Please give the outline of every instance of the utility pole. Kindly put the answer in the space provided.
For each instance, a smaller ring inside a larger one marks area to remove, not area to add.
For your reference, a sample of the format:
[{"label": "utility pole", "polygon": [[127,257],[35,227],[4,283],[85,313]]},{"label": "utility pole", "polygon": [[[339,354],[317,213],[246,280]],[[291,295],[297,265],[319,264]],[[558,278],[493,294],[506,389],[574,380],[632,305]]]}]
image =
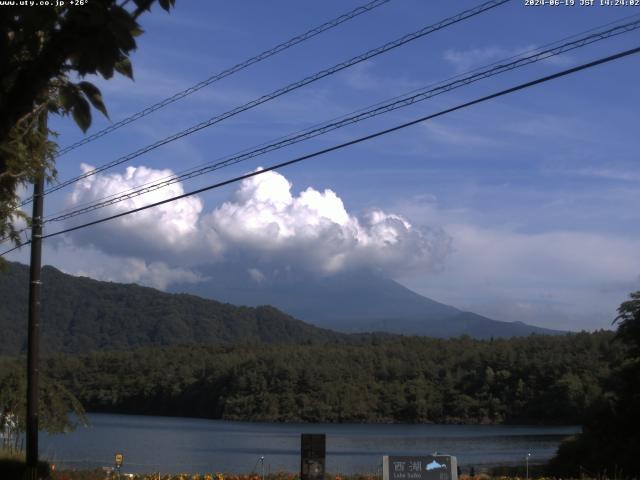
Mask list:
[{"label": "utility pole", "polygon": [[[42,234],[44,177],[44,165],[40,170],[34,182],[30,260],[30,273],[28,319],[27,384],[26,452],[27,480],[37,480],[38,452],[38,421],[39,399],[39,348],[41,297],[41,268]],[[39,122],[40,133],[47,137],[47,114],[45,110]]]}]

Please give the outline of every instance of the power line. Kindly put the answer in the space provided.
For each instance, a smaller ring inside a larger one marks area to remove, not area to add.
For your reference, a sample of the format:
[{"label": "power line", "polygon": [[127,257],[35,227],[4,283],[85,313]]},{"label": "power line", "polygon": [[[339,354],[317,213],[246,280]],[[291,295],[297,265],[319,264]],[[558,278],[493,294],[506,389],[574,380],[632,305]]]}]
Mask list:
[{"label": "power line", "polygon": [[640,18],[636,21],[591,34],[573,41],[529,55],[508,63],[494,63],[492,68],[477,68],[475,74],[461,78],[449,83],[442,82],[437,88],[415,90],[409,94],[380,103],[349,116],[342,117],[337,121],[331,121],[320,126],[287,136],[270,143],[261,145],[257,148],[239,153],[213,164],[191,169],[155,182],[150,182],[137,188],[133,188],[87,204],[78,208],[68,210],[45,220],[45,223],[61,221],[136,197],[171,185],[178,182],[191,179],[306,140],[361,121],[424,101],[433,97],[496,75],[543,60],[640,28]]},{"label": "power line", "polygon": [[[595,32],[600,29],[614,25],[640,17],[640,14],[633,14],[570,35],[529,50],[466,71],[448,78],[411,91],[406,93],[351,112],[311,126],[295,132],[239,151],[235,155],[247,153],[275,142],[289,138],[294,135],[300,134],[336,121],[344,119],[357,113],[361,113],[369,109],[383,105],[388,102],[404,98],[423,91],[427,88],[438,86],[445,83],[494,66],[500,65],[515,59],[520,59],[529,54],[540,54],[543,50],[581,36]],[[93,201],[82,203],[59,211],[53,215],[59,215],[73,211],[79,207],[92,205],[99,201],[105,200],[131,192],[139,188],[148,186],[160,181],[164,181],[177,178],[177,176],[194,171],[206,166],[212,165],[215,161],[210,161],[167,176],[159,179],[143,183],[125,190],[104,196]],[[10,237],[6,236],[0,240],[2,243]],[[24,227],[19,233],[28,229]],[[624,28],[626,25],[618,26]]]},{"label": "power line", "polygon": [[[278,138],[270,141],[272,143],[289,139],[294,136],[322,127],[326,125],[386,104],[392,101],[403,99],[432,87],[441,86],[446,82],[455,80],[476,72],[480,72],[494,66],[498,66],[515,59],[523,59],[525,55],[533,54],[540,55],[544,50],[568,40],[577,39],[582,35],[590,34],[600,29],[612,26],[636,18],[640,18],[640,14],[634,14],[567,36],[553,42],[548,43],[536,48],[475,68],[421,88],[413,90],[404,94],[349,113]],[[57,216],[105,201],[128,194],[134,194],[138,190],[149,186],[150,191],[156,190],[153,186],[164,187],[182,179],[182,175],[200,170],[222,160],[222,158],[215,161],[210,161],[165,177],[144,183],[138,185],[122,191],[107,195],[93,201],[83,203],[59,211],[53,215]],[[262,143],[233,154],[237,156],[251,154],[264,147],[268,146],[269,142]],[[595,41],[619,34],[602,31],[594,34],[604,36]],[[629,27],[628,30],[618,32],[624,33],[633,29],[633,22],[617,26],[615,29]],[[222,157],[229,161],[232,156]],[[261,154],[257,152],[252,158]],[[48,220],[55,221],[55,217]],[[584,46],[580,44],[577,48]]]},{"label": "power line", "polygon": [[[458,105],[433,114],[427,115],[399,125],[318,151],[276,164],[266,168],[239,176],[189,192],[147,205],[133,209],[42,236],[43,239],[57,236],[139,212],[201,193],[224,186],[291,165],[328,153],[373,139],[456,111],[544,83],[626,57],[640,52],[640,46],[630,49],[546,76]],[[2,256],[20,247],[15,247],[0,254]]]},{"label": "power line", "polygon": [[21,248],[31,243],[31,240],[29,240],[21,244],[17,245],[10,249],[3,252],[0,256],[4,256],[5,255]]},{"label": "power line", "polygon": [[91,142],[141,118],[146,116],[207,86],[251,66],[322,33],[358,16],[368,12],[392,0],[374,0],[352,10],[306,32],[296,36],[238,64],[222,71],[192,86],[158,102],[95,133],[77,142],[63,148],[57,152],[56,157],[60,157],[69,152],[81,146]]},{"label": "power line", "polygon": [[[220,114],[180,132],[174,134],[147,146],[59,184],[46,190],[45,194],[52,193],[78,181],[131,160],[150,151],[220,122],[278,97],[371,58],[437,31],[460,22],[506,3],[512,0],[490,0],[471,9],[466,10],[458,14],[404,36],[329,68],[320,71],[303,79],[276,90],[244,104],[224,113]],[[23,206],[31,200],[28,199],[20,205]]]}]

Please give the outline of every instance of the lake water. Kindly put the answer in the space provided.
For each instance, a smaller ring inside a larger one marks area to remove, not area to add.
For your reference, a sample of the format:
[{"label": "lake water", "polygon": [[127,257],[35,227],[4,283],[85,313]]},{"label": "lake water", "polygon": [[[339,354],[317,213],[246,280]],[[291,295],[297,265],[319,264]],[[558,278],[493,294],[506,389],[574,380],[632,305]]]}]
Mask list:
[{"label": "lake water", "polygon": [[112,465],[115,453],[124,453],[123,472],[145,472],[158,471],[166,473],[226,472],[239,473],[261,472],[259,457],[264,456],[265,471],[300,471],[300,433],[325,433],[327,437],[327,471],[333,473],[376,473],[383,455],[418,454],[438,453],[456,455],[462,467],[489,465],[522,464],[524,456],[529,452],[532,463],[545,461],[553,456],[561,440],[579,431],[580,427],[419,425],[285,424],[234,422],[200,419],[104,414],[89,414],[90,426],[65,435],[48,436],[43,434],[40,440],[40,455],[56,463],[59,468],[92,468]]}]

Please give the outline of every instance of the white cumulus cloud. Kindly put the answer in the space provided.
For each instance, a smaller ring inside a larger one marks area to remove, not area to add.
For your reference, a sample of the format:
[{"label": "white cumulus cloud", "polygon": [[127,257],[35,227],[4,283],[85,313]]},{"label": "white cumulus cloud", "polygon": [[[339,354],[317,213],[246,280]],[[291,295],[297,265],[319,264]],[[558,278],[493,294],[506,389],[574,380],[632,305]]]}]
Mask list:
[{"label": "white cumulus cloud", "polygon": [[204,217],[202,229],[212,250],[223,256],[227,253],[239,253],[257,261],[282,263],[328,274],[348,268],[375,268],[389,273],[409,269],[432,269],[449,252],[449,238],[444,232],[416,228],[405,218],[376,209],[360,217],[349,213],[340,197],[330,189],[320,191],[310,187],[295,196],[291,190],[292,186],[284,176],[275,172],[268,172],[244,180],[232,198]]},{"label": "white cumulus cloud", "polygon": [[[141,278],[145,277],[139,271],[149,272],[159,262],[179,267],[191,268],[203,264],[232,262],[250,273],[257,282],[268,280],[267,272],[282,268],[326,275],[353,268],[369,268],[391,275],[397,272],[433,270],[449,252],[450,238],[441,230],[414,227],[409,220],[397,214],[375,208],[360,216],[349,213],[337,193],[329,189],[320,190],[310,187],[296,194],[291,184],[281,173],[267,172],[242,181],[229,200],[204,214],[201,198],[189,197],[74,233],[72,238],[77,245],[91,245],[107,254],[140,259],[141,265],[130,264],[126,269]],[[171,170],[156,170],[145,167],[128,167],[124,173],[94,175],[78,182],[69,198],[70,207],[78,206],[144,184],[162,179],[172,174]],[[100,218],[184,193],[183,185],[176,183],[169,187],[110,206],[100,211]],[[173,278],[155,269],[157,274],[171,282]],[[84,172],[92,167],[83,164]]]},{"label": "white cumulus cloud", "polygon": [[[81,243],[94,244],[109,253],[142,255],[153,252],[157,253],[178,252],[185,251],[192,246],[198,234],[198,222],[203,206],[201,200],[195,196],[182,199],[114,220],[79,232],[74,238]],[[69,206],[74,207],[93,202],[151,182],[156,182],[174,174],[170,169],[158,170],[141,166],[128,167],[124,173],[97,174],[77,182],[68,200]],[[167,187],[119,202],[99,210],[99,217],[117,214],[184,193],[184,189],[179,182]],[[83,172],[91,170],[91,165],[81,164]],[[69,224],[78,223],[73,218]]]}]

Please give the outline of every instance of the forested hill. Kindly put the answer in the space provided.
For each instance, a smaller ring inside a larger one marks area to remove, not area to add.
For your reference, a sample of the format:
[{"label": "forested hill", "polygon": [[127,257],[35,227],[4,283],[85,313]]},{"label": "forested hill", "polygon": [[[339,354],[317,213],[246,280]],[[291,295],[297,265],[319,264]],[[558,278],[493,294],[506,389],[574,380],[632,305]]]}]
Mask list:
[{"label": "forested hill", "polygon": [[[185,294],[170,294],[137,285],[96,281],[88,278],[67,275],[52,267],[44,267],[42,273],[43,278],[42,297],[42,348],[44,354],[57,352],[76,353],[98,350],[127,350],[145,346],[194,345],[218,345],[244,343],[342,342],[348,336],[305,324],[272,307],[239,307]],[[0,354],[15,355],[26,351],[28,291],[28,267],[18,263],[8,263],[8,270],[0,273]]]},{"label": "forested hill", "polygon": [[[446,340],[421,337],[408,337],[383,340],[372,338],[357,345],[266,345],[219,347],[183,347],[147,348],[129,352],[92,353],[87,355],[50,358],[43,369],[43,375],[57,378],[78,397],[87,410],[138,414],[179,415],[242,420],[340,422],[469,423],[579,423],[602,396],[610,370],[620,363],[625,348],[612,341],[612,331],[554,336],[536,336],[488,341],[473,340],[467,337]],[[0,375],[3,366],[18,359],[0,361]]]}]

